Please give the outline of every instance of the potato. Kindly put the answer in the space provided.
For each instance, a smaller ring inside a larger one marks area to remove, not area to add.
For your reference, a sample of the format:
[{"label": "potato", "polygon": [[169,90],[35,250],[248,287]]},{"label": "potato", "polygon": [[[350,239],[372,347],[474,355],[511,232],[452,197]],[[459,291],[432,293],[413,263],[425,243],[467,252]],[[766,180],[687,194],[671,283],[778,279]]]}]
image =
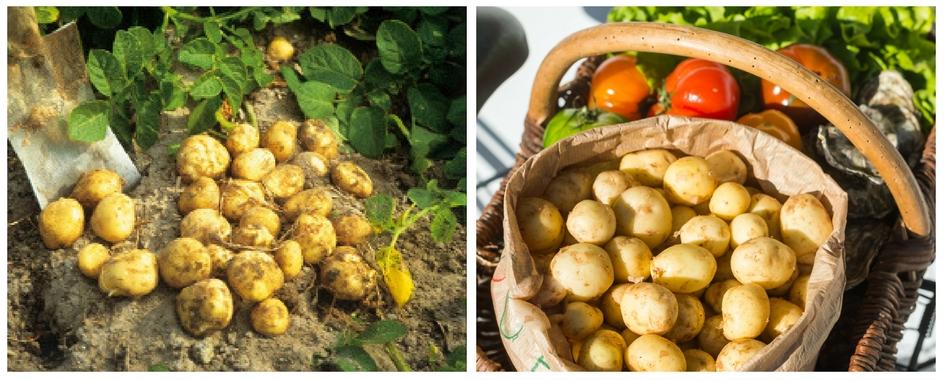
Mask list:
[{"label": "potato", "polygon": [[219,209],[221,195],[219,187],[215,181],[208,177],[199,177],[189,184],[180,195],[177,202],[179,210],[181,214],[187,214],[196,209],[210,209],[215,210]]},{"label": "potato", "polygon": [[780,298],[770,298],[770,319],[762,335],[763,339],[768,342],[787,332],[790,328],[794,326],[801,317],[803,313],[803,309],[796,305]]},{"label": "potato", "polygon": [[102,266],[107,262],[111,255],[110,250],[101,244],[95,243],[85,245],[77,254],[77,265],[81,273],[87,277],[94,279],[98,278],[101,272]]},{"label": "potato", "polygon": [[619,333],[611,330],[602,329],[595,332],[584,340],[581,345],[578,364],[588,371],[620,371],[623,367],[623,357],[626,347],[624,340]]},{"label": "potato", "polygon": [[563,333],[567,338],[575,340],[581,340],[597,330],[603,325],[603,314],[599,309],[583,302],[569,302],[565,307],[561,324],[561,328]]},{"label": "potato", "polygon": [[216,243],[226,241],[229,237],[232,231],[229,222],[218,211],[210,209],[198,209],[189,213],[181,220],[180,229],[180,237],[186,237],[193,238],[204,244]]},{"label": "potato", "polygon": [[741,245],[732,252],[731,261],[732,272],[736,279],[743,284],[751,283],[756,284],[767,290],[782,286],[791,280],[796,268],[796,256],[788,246],[774,239],[767,237],[760,237],[751,240]]},{"label": "potato", "polygon": [[275,239],[271,232],[263,226],[256,224],[244,225],[246,226],[241,225],[233,230],[231,239],[233,243],[242,246],[246,248],[265,249],[269,248]]},{"label": "potato", "polygon": [[690,295],[678,294],[676,296],[678,304],[678,316],[676,322],[670,331],[664,334],[664,337],[674,342],[686,342],[695,338],[703,327],[706,315],[704,307],[698,298]]},{"label": "potato", "polygon": [[747,213],[736,216],[730,223],[731,236],[730,243],[730,248],[735,249],[740,245],[754,238],[769,236],[767,224],[761,216],[751,213]]},{"label": "potato", "polygon": [[716,363],[716,367],[717,371],[736,371],[740,369],[742,365],[749,360],[766,346],[764,343],[753,339],[741,339],[727,343],[717,356]]},{"label": "potato", "polygon": [[669,151],[662,149],[651,149],[647,150],[629,153],[623,156],[620,162],[619,170],[630,175],[644,185],[651,187],[661,187],[663,183],[663,178],[669,165],[676,161],[676,157]]},{"label": "potato", "polygon": [[579,362],[580,354],[581,348],[582,350],[583,341],[578,341],[571,340],[567,341],[571,344],[571,352],[574,362]]},{"label": "potato", "polygon": [[604,171],[597,175],[592,185],[592,190],[594,198],[601,203],[612,206],[613,202],[622,192],[631,187],[641,185],[630,175],[618,170],[610,170]]},{"label": "potato", "polygon": [[686,206],[680,206],[672,206],[671,210],[672,218],[672,229],[667,239],[663,244],[667,246],[678,244],[681,242],[680,237],[682,227],[691,219],[698,215],[693,208]]},{"label": "potato", "polygon": [[568,214],[577,203],[592,196],[592,190],[593,176],[589,173],[580,169],[569,169],[561,172],[554,178],[550,182],[547,187],[542,198],[550,202],[564,215]]},{"label": "potato", "polygon": [[528,247],[529,251],[534,255],[542,254],[554,251],[560,246],[564,236],[564,225],[562,217],[556,206],[546,200],[535,197],[521,197],[518,201],[515,213],[522,239]]},{"label": "potato", "polygon": [[297,127],[293,124],[289,122],[280,120],[276,122],[267,128],[261,139],[261,146],[269,150],[274,156],[276,161],[281,163],[286,161],[293,157],[295,153],[297,141]]},{"label": "potato", "polygon": [[680,349],[673,343],[669,340],[660,336],[652,334],[645,334],[636,339],[626,350],[625,358],[628,368],[632,371],[656,371],[660,372],[673,371],[685,371],[687,366],[684,355]]},{"label": "potato", "polygon": [[640,335],[649,334],[663,334],[671,330],[677,320],[679,309],[678,302],[674,294],[663,286],[656,284],[643,282],[632,285],[624,290],[621,302],[620,302],[623,319],[627,327],[635,333]]},{"label": "potato", "polygon": [[220,278],[225,277],[227,267],[230,261],[234,256],[233,252],[217,244],[207,244],[205,248],[211,259],[213,268],[211,276]]},{"label": "potato", "polygon": [[293,240],[287,240],[276,250],[274,258],[282,271],[286,280],[290,280],[296,277],[301,271],[304,263],[304,259],[301,247],[299,243]]},{"label": "potato", "polygon": [[328,190],[324,187],[320,187],[302,191],[289,198],[283,205],[283,210],[286,217],[290,220],[295,220],[300,214],[307,214],[325,216],[329,215],[332,209],[332,199]]},{"label": "potato", "polygon": [[114,244],[123,241],[130,236],[134,229],[135,225],[135,203],[133,199],[121,193],[112,193],[101,200],[95,208],[90,219],[91,230],[99,237]]},{"label": "potato", "polygon": [[563,248],[554,255],[550,264],[550,270],[554,278],[567,290],[570,297],[576,301],[583,301],[595,299],[604,293],[614,282],[613,267],[605,250],[595,245],[584,243],[578,243]]},{"label": "potato", "polygon": [[213,269],[213,263],[212,258],[202,243],[195,239],[186,237],[175,239],[162,249],[158,256],[158,264],[160,276],[168,286],[178,289],[183,288],[210,277]]},{"label": "potato", "polygon": [[75,241],[82,235],[85,224],[85,217],[83,209],[80,203],[74,199],[68,198],[61,198],[48,204],[41,212],[39,218],[39,232],[45,246],[49,249],[55,249],[72,246]]},{"label": "potato", "polygon": [[686,362],[687,367],[686,371],[691,372],[704,372],[702,371],[712,372],[716,371],[715,359],[708,353],[699,349],[685,349],[683,352]]},{"label": "potato", "polygon": [[702,215],[704,216],[711,215],[711,212],[709,208],[709,201],[705,201],[705,202],[700,203],[690,207],[695,211],[696,215]]},{"label": "potato", "polygon": [[715,257],[720,257],[728,250],[731,234],[728,224],[719,218],[713,215],[702,215],[691,218],[680,230],[680,239],[681,243],[694,245],[706,249]]},{"label": "potato", "polygon": [[306,182],[306,186],[312,187],[316,184],[320,183],[320,178],[327,176],[330,169],[329,160],[320,154],[313,152],[300,152],[291,161],[293,164],[302,168],[305,175]]},{"label": "potato", "polygon": [[269,59],[276,62],[281,62],[290,60],[294,54],[294,47],[287,39],[281,36],[275,36],[270,42],[266,50],[266,54]]},{"label": "potato", "polygon": [[146,295],[155,289],[158,284],[158,267],[156,254],[144,249],[136,249],[130,251],[114,255],[102,266],[98,281],[100,290],[110,297],[115,296],[125,296],[136,297]]},{"label": "potato", "polygon": [[723,316],[719,314],[707,318],[704,325],[697,338],[700,346],[703,350],[716,357],[718,354],[729,341],[725,337],[723,333]]},{"label": "potato", "polygon": [[242,251],[234,256],[227,268],[227,277],[230,287],[242,298],[248,302],[259,302],[272,296],[284,284],[284,276],[279,266],[271,256],[259,251]]},{"label": "potato", "polygon": [[336,235],[333,227],[329,220],[323,216],[310,214],[303,214],[295,220],[294,240],[300,244],[305,264],[316,264],[335,249],[336,245]]},{"label": "potato", "polygon": [[183,181],[188,183],[200,177],[206,177],[217,179],[224,175],[230,164],[230,156],[228,151],[219,141],[205,134],[191,136],[185,139],[178,150],[176,160],[177,170]]},{"label": "potato", "polygon": [[770,309],[768,297],[764,289],[755,284],[744,284],[730,288],[723,296],[722,303],[723,329],[724,336],[731,341],[741,339],[758,337],[763,331],[768,322]]},{"label": "potato", "polygon": [[653,283],[659,284],[676,293],[692,293],[707,287],[712,280],[717,268],[716,260],[709,251],[698,246],[687,244],[679,244],[666,249],[652,259],[651,274]]},{"label": "potato", "polygon": [[260,134],[258,129],[247,123],[238,123],[228,132],[225,145],[230,155],[234,157],[259,147],[260,139]]},{"label": "potato", "polygon": [[714,281],[718,282],[727,280],[734,279],[730,263],[731,259],[731,252],[729,252],[717,258],[717,266],[718,268],[715,275]]},{"label": "potato", "polygon": [[727,182],[734,182],[743,185],[747,178],[747,174],[748,170],[747,166],[741,158],[735,152],[728,150],[722,150],[711,153],[704,158],[707,163],[710,171],[718,183]]},{"label": "potato", "polygon": [[631,284],[622,283],[614,285],[603,294],[599,303],[600,309],[603,314],[604,321],[611,326],[624,327],[625,323],[622,318],[622,313],[620,303],[622,299],[623,293]]},{"label": "potato", "polygon": [[631,344],[637,339],[638,339],[640,335],[633,332],[628,328],[626,328],[621,331],[620,335],[621,335],[626,345],[627,346]]},{"label": "potato", "polygon": [[83,173],[74,187],[70,197],[78,201],[83,207],[91,209],[95,207],[97,203],[109,195],[115,193],[121,193],[125,182],[123,178],[113,171],[106,169],[96,169]]},{"label": "potato", "polygon": [[288,310],[285,305],[281,300],[274,298],[269,298],[255,305],[250,314],[250,321],[253,329],[259,333],[268,336],[276,336],[284,334],[289,326],[290,322],[290,318]]},{"label": "potato", "polygon": [[341,246],[328,256],[321,265],[320,279],[328,290],[332,292],[337,299],[355,301],[363,300],[376,289],[378,274],[362,257],[356,249],[352,247]]},{"label": "potato", "polygon": [[798,277],[794,282],[791,287],[789,291],[789,299],[790,301],[803,309],[805,309],[807,298],[807,291],[810,275],[804,275]]},{"label": "potato", "polygon": [[336,233],[338,243],[347,246],[355,246],[364,242],[373,234],[373,228],[365,217],[355,214],[346,214],[331,220]]},{"label": "potato", "polygon": [[776,198],[765,194],[760,193],[751,195],[751,204],[747,212],[761,216],[767,224],[768,232],[770,236],[779,240],[781,236],[780,231],[780,216],[781,204]]},{"label": "potato", "polygon": [[635,237],[643,241],[651,248],[657,246],[663,242],[671,231],[672,225],[672,215],[668,202],[657,192],[651,188],[643,186],[637,186],[624,191],[614,203],[613,209],[615,214],[617,225],[616,233],[620,235]]},{"label": "potato", "polygon": [[303,190],[305,183],[305,178],[304,171],[301,167],[291,164],[281,164],[263,177],[261,181],[267,192],[277,199],[285,199]]},{"label": "potato", "polygon": [[796,252],[797,261],[802,264],[813,264],[815,254],[819,247],[825,243],[832,231],[833,227],[829,214],[820,201],[814,196],[810,194],[801,194],[792,196],[784,203],[780,213],[780,225],[783,242]]},{"label": "potato", "polygon": [[711,173],[707,163],[704,159],[693,156],[679,158],[668,167],[663,178],[664,184],[663,186],[668,196],[668,200],[676,204],[692,206],[708,201],[716,189],[717,183]]},{"label": "potato", "polygon": [[741,283],[733,279],[730,279],[714,283],[709,286],[704,294],[705,301],[715,313],[722,313],[722,302],[724,294],[730,289],[741,284]]},{"label": "potato", "polygon": [[250,181],[260,181],[263,177],[274,169],[276,165],[276,161],[272,152],[264,148],[256,148],[243,153],[235,157],[230,170],[233,177]]},{"label": "potato", "polygon": [[308,119],[298,132],[300,141],[305,149],[305,150],[319,154],[328,160],[334,160],[338,155],[338,148],[339,144],[336,134],[322,120],[312,119]]},{"label": "potato", "polygon": [[613,210],[608,206],[600,202],[592,200],[583,200],[576,205],[568,215],[566,224],[569,232],[578,242],[602,245],[612,238],[616,228],[616,222]]},{"label": "potato", "polygon": [[544,255],[532,256],[536,268],[539,273],[543,275],[543,279],[541,287],[535,295],[530,300],[530,302],[542,307],[550,307],[555,306],[561,302],[567,295],[567,289],[555,278],[550,270],[550,263],[554,256],[551,254]]},{"label": "potato", "polygon": [[218,279],[207,279],[195,283],[181,290],[176,299],[176,311],[183,329],[193,336],[201,337],[216,331],[226,328],[232,319],[233,311],[233,300],[229,289],[225,283]]},{"label": "potato", "polygon": [[234,220],[239,220],[245,212],[255,205],[265,204],[264,190],[260,183],[244,180],[231,180],[223,184],[221,198],[221,203],[222,213],[227,219]]},{"label": "potato", "polygon": [[365,198],[370,196],[373,192],[373,184],[371,179],[367,173],[358,165],[349,161],[338,162],[332,169],[331,174],[332,182],[340,189],[353,195],[359,198]]},{"label": "potato", "polygon": [[250,207],[242,216],[239,222],[239,226],[247,226],[256,225],[264,227],[272,236],[278,236],[281,228],[281,222],[277,213],[269,208],[261,206]]},{"label": "potato", "polygon": [[641,240],[637,238],[631,238],[623,236],[617,236],[610,240],[604,247],[608,254],[614,269],[615,282],[620,283],[628,282],[635,283],[640,282],[649,277],[652,259],[652,255],[648,246]]},{"label": "potato", "polygon": [[782,285],[778,287],[771,289],[767,290],[768,296],[775,297],[781,297],[788,296],[790,290],[794,282],[799,275],[800,271],[798,266],[793,272],[789,280]]},{"label": "potato", "polygon": [[747,190],[740,184],[733,182],[726,182],[720,184],[715,190],[709,201],[709,210],[715,215],[726,221],[730,221],[736,216],[746,212],[749,208],[751,199]]}]

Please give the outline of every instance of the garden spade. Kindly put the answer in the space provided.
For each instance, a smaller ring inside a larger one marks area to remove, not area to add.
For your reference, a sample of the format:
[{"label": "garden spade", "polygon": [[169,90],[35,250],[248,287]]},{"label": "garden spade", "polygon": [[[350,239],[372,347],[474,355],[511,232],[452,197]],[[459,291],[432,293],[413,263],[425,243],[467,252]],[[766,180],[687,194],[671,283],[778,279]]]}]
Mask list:
[{"label": "garden spade", "polygon": [[90,143],[70,140],[67,133],[67,119],[70,111],[79,104],[94,97],[85,69],[85,62],[77,27],[73,22],[45,36],[40,35],[34,11],[29,7],[10,7],[8,13],[8,139],[27,172],[34,193],[41,208],[60,197],[67,196],[82,173],[94,169],[105,168],[115,171],[125,180],[126,191],[141,179],[137,169],[110,129],[106,131],[104,139]]}]

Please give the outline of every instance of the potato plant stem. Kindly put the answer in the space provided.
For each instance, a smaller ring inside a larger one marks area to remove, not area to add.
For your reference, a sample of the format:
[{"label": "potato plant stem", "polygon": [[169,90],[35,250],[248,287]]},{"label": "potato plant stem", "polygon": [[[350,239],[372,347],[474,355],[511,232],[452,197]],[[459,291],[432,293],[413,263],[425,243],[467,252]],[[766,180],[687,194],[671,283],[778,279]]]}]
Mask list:
[{"label": "potato plant stem", "polygon": [[250,125],[258,130],[258,126],[257,119],[256,115],[252,106],[249,102],[244,102],[250,124]]},{"label": "potato plant stem", "polygon": [[413,371],[412,369],[406,361],[402,353],[393,342],[389,342],[384,345],[385,350],[399,372],[409,372]]},{"label": "potato plant stem", "polygon": [[161,8],[165,14],[178,19],[192,22],[201,23],[208,21],[215,21],[220,22],[235,18],[241,17],[258,9],[258,7],[247,7],[235,12],[219,16],[214,15],[210,17],[202,17],[180,12],[168,6],[162,6]]}]

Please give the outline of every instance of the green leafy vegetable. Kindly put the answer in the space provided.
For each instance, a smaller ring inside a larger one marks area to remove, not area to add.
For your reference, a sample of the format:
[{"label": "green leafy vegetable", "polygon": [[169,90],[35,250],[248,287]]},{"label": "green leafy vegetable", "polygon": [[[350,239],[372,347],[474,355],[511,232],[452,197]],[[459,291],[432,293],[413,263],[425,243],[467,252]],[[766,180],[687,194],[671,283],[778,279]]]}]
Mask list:
[{"label": "green leafy vegetable", "polygon": [[550,119],[545,130],[544,139],[544,147],[548,147],[560,140],[573,135],[593,128],[626,122],[626,120],[618,114],[593,110],[589,110],[585,107],[581,108],[571,108],[561,110]]}]

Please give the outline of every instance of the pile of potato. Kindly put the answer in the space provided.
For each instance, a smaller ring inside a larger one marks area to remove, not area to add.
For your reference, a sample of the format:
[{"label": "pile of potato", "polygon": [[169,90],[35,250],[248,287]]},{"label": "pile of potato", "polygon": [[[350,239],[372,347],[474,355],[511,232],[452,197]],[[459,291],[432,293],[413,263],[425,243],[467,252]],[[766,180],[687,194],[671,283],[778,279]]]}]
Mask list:
[{"label": "pile of potato", "polygon": [[567,338],[555,339],[559,355],[571,358],[588,371],[712,371],[735,370],[801,319],[806,301],[806,288],[816,251],[833,231],[830,214],[815,196],[807,194],[792,195],[781,205],[777,198],[745,185],[749,168],[733,151],[717,151],[705,157],[688,156],[679,158],[667,150],[653,149],[626,154],[618,163],[605,163],[564,170],[549,183],[542,197],[525,197],[518,199],[516,214],[522,237],[544,278],[541,290],[529,301],[545,309],[552,324],[552,335]]},{"label": "pile of potato", "polygon": [[[320,120],[307,120],[301,128],[284,120],[270,125],[263,134],[250,124],[238,124],[229,131],[225,143],[205,134],[190,136],[181,145],[177,154],[177,172],[186,185],[176,203],[181,214],[180,237],[168,243],[156,254],[144,248],[112,254],[110,248],[98,242],[85,245],[77,254],[78,269],[86,276],[98,280],[100,290],[109,296],[142,297],[155,289],[159,281],[178,290],[176,309],[181,325],[188,333],[199,337],[224,328],[231,322],[234,308],[233,292],[246,304],[254,304],[250,314],[252,328],[268,337],[285,333],[291,321],[287,307],[273,295],[288,281],[298,276],[304,264],[320,266],[320,285],[332,292],[337,299],[362,301],[377,287],[377,274],[356,248],[374,232],[364,216],[353,213],[332,216],[332,191],[320,183],[328,174],[338,189],[363,199],[373,193],[373,182],[364,170],[351,161],[339,161],[338,142],[334,133]],[[93,234],[108,244],[126,241],[135,228],[135,200],[122,193],[123,179],[110,170],[93,170],[82,175],[70,197],[51,202],[42,212],[39,219],[40,232],[45,245],[51,249],[70,247],[84,233],[85,211],[91,211],[90,223]]]}]

